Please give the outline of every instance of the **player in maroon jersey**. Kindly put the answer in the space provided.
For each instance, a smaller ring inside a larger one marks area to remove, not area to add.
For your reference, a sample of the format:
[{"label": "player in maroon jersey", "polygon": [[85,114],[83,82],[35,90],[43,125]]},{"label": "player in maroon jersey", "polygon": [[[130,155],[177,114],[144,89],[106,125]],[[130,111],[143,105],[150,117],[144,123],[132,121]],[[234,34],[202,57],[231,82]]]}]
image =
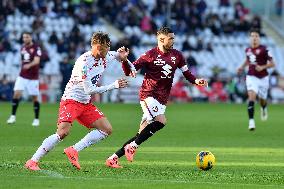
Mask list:
[{"label": "player in maroon jersey", "polygon": [[22,62],[21,69],[20,73],[16,80],[14,88],[14,93],[12,103],[12,111],[11,115],[7,121],[8,124],[12,124],[16,122],[16,113],[20,99],[24,90],[27,90],[28,94],[32,97],[34,109],[35,117],[32,124],[34,126],[39,126],[39,118],[40,104],[38,100],[39,90],[39,67],[41,54],[41,50],[39,46],[33,43],[32,38],[32,34],[28,32],[24,32],[22,36],[23,42],[24,44],[21,49],[21,58]]},{"label": "player in maroon jersey", "polygon": [[[186,62],[181,52],[173,48],[174,40],[174,34],[170,28],[166,27],[163,27],[157,31],[158,46],[148,51],[139,58],[133,64],[137,71],[143,67],[144,67],[146,71],[140,91],[140,103],[144,114],[143,115],[138,133],[124,144],[122,148],[120,149],[106,160],[106,165],[113,168],[120,168],[120,166],[117,159],[125,155],[128,161],[133,161],[133,157],[138,146],[165,126],[166,122],[165,111],[173,80],[176,69],[180,69],[185,77],[190,83],[202,86],[207,86],[207,81],[203,79],[197,79],[189,70]],[[124,70],[127,76],[130,72],[129,64],[124,64]]]},{"label": "player in maroon jersey", "polygon": [[249,126],[249,130],[255,130],[254,111],[254,103],[258,95],[261,107],[261,120],[265,121],[268,117],[267,106],[267,96],[269,85],[269,75],[267,69],[275,66],[274,62],[271,55],[265,46],[260,44],[260,32],[253,28],[250,32],[250,46],[245,51],[246,55],[246,59],[244,63],[238,68],[238,74],[242,73],[247,65],[249,67],[248,72],[246,78],[246,82],[248,94],[248,106]]}]

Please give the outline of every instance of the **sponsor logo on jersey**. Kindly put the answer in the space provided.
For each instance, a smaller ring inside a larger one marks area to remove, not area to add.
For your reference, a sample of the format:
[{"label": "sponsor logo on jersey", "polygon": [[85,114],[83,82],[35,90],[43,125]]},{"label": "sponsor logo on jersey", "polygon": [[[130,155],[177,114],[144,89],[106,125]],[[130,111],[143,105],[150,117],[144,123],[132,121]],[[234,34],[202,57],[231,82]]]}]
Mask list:
[{"label": "sponsor logo on jersey", "polygon": [[160,71],[165,75],[160,77],[162,78],[171,78],[171,75],[168,74],[172,73],[171,69],[173,68],[169,65],[167,64],[162,67],[163,69],[163,71]]},{"label": "sponsor logo on jersey", "polygon": [[163,59],[157,58],[154,62],[155,65],[157,65],[161,66],[165,64],[165,61]]}]

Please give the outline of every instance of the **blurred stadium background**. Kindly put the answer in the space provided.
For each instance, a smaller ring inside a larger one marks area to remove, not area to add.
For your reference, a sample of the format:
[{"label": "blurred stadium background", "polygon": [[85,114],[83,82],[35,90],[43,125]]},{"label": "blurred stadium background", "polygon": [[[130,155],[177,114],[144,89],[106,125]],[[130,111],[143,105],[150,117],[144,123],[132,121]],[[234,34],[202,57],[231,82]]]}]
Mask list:
[{"label": "blurred stadium background", "polygon": [[[261,29],[262,35],[262,43],[268,46],[271,51],[276,63],[276,68],[271,73],[269,99],[274,103],[284,102],[284,25],[283,0],[248,0],[244,1],[230,0],[84,0],[1,0],[0,5],[0,101],[10,101],[13,93],[13,86],[20,67],[20,56],[19,51],[21,44],[20,36],[23,31],[33,31],[33,37],[36,43],[40,44],[44,51],[41,62],[40,86],[42,102],[55,102],[59,101],[65,85],[70,76],[74,62],[79,55],[90,48],[90,38],[92,33],[99,30],[110,33],[112,41],[112,50],[123,45],[132,49],[129,58],[132,62],[148,49],[156,45],[155,33],[156,29],[163,25],[171,26],[176,34],[175,47],[183,52],[187,59],[193,73],[209,79],[210,87],[206,89],[188,86],[180,77],[181,73],[177,73],[171,95],[171,101],[178,102],[203,101],[218,102],[232,102],[241,103],[246,100],[246,93],[244,76],[236,76],[236,69],[245,59],[244,49],[249,45],[248,30],[253,27]],[[108,102],[138,102],[138,88],[143,79],[142,75],[131,83],[129,88],[104,94],[98,97],[97,101]],[[123,74],[120,65],[111,64],[101,82],[102,84],[111,82]]]}]

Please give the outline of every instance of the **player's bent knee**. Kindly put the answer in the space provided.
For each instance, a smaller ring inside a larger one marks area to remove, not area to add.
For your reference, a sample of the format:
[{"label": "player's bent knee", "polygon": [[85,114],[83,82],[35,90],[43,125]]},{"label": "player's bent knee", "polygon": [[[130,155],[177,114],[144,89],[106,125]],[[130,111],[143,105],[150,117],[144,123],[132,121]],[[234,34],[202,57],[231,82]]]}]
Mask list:
[{"label": "player's bent knee", "polygon": [[167,121],[165,117],[161,118],[156,118],[155,121],[157,121],[165,125],[166,125]]},{"label": "player's bent knee", "polygon": [[108,127],[103,130],[103,131],[109,135],[113,134],[112,133],[112,127]]},{"label": "player's bent knee", "polygon": [[63,122],[59,124],[57,130],[57,134],[61,137],[59,138],[64,139],[67,135],[68,137],[69,131],[70,133],[71,124],[67,122]]},{"label": "player's bent knee", "polygon": [[65,138],[65,137],[69,135],[69,131],[63,130],[59,130],[61,131],[57,131],[57,133],[60,137],[61,140]]}]

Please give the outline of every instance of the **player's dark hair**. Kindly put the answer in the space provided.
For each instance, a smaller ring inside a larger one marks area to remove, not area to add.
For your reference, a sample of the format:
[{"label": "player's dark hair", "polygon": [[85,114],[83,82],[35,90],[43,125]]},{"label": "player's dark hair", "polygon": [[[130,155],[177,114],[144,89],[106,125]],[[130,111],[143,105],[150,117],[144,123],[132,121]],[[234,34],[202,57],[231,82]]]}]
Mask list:
[{"label": "player's dark hair", "polygon": [[101,45],[105,44],[109,46],[110,46],[110,39],[107,33],[100,32],[97,32],[93,33],[91,40],[91,46],[93,46],[95,44],[103,44]]},{"label": "player's dark hair", "polygon": [[257,28],[251,28],[249,32],[249,36],[250,35],[253,33],[258,33],[259,37],[261,35],[260,30]]},{"label": "player's dark hair", "polygon": [[162,27],[157,31],[157,35],[164,34],[166,35],[170,33],[175,33],[172,31],[173,30],[168,27]]},{"label": "player's dark hair", "polygon": [[32,33],[27,31],[23,31],[25,32],[22,32],[22,35],[26,34],[32,36]]}]

